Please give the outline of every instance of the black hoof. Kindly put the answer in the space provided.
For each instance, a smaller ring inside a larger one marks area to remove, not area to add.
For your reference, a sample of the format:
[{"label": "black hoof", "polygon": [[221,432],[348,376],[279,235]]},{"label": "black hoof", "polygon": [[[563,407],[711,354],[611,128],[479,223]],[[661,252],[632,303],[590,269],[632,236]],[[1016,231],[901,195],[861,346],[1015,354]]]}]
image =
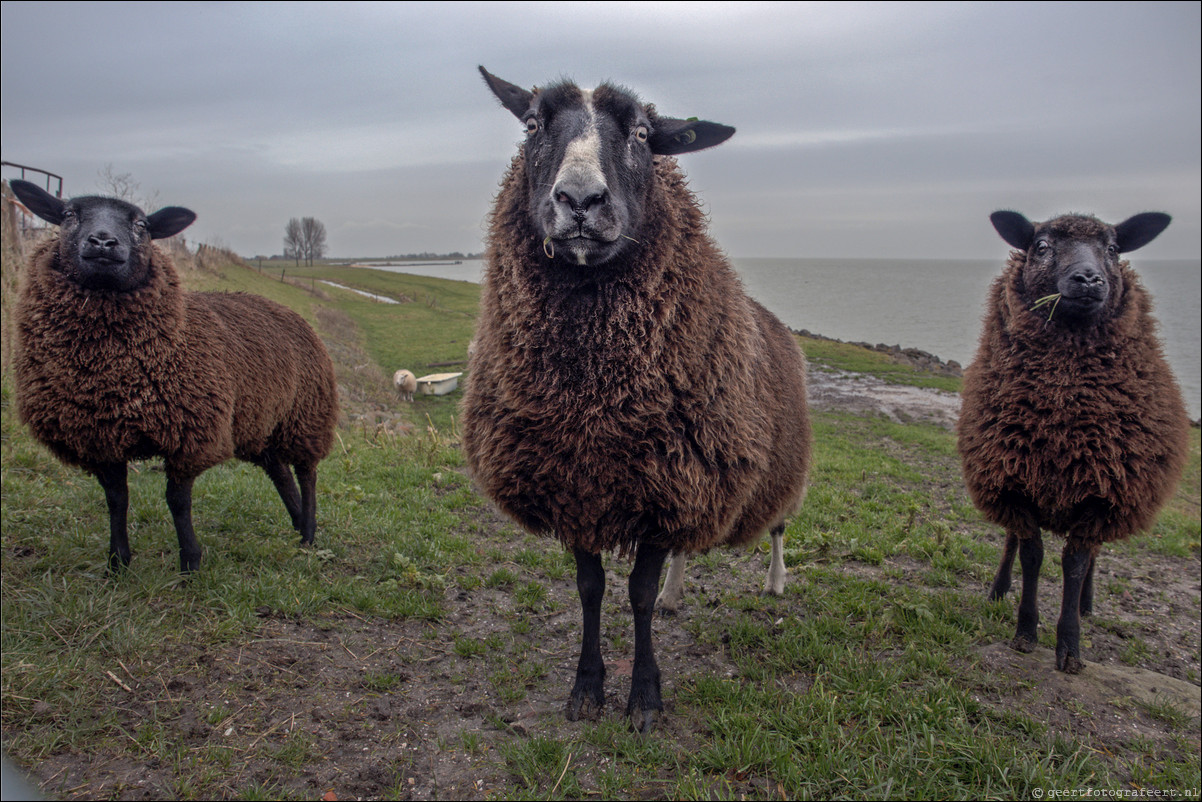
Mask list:
[{"label": "black hoof", "polygon": [[663,705],[661,697],[658,670],[651,679],[641,682],[632,683],[631,694],[627,704],[626,713],[634,730],[641,734],[649,734],[655,727],[656,722],[663,710]]},{"label": "black hoof", "polygon": [[575,722],[582,717],[595,718],[599,716],[604,706],[604,687],[606,671],[600,659],[593,663],[582,659],[582,665],[578,667],[577,674],[565,712],[567,719]]},{"label": "black hoof", "polygon": [[593,720],[598,719],[603,709],[603,694],[596,698],[590,694],[573,692],[572,697],[567,704],[565,711],[565,715],[568,720],[574,722],[583,718]]},{"label": "black hoof", "polygon": [[1077,656],[1057,651],[1056,666],[1057,670],[1062,671],[1067,674],[1074,675],[1081,673],[1085,665]]},{"label": "black hoof", "polygon": [[640,735],[649,735],[655,728],[661,715],[661,711],[649,709],[650,710],[636,710],[629,714],[632,728]]},{"label": "black hoof", "polygon": [[1031,653],[1036,647],[1036,641],[1032,639],[1022,636],[1016,636],[1010,643],[1010,647],[1014,650],[1023,653]]}]

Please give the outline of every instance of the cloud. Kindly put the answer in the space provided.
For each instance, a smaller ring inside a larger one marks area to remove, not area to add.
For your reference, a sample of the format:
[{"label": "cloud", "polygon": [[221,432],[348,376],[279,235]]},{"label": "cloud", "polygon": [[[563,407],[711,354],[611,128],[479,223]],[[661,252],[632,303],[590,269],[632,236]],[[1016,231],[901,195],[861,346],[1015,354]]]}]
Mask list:
[{"label": "cloud", "polygon": [[1195,3],[1064,4],[784,3],[704,4],[684,14],[672,3],[167,4],[2,4],[0,31],[3,151],[6,159],[63,174],[70,194],[94,191],[97,171],[109,163],[170,202],[194,206],[201,214],[193,236],[218,237],[246,253],[273,253],[289,216],[314,215],[328,224],[332,252],[479,250],[486,211],[521,130],[487,92],[475,70],[477,63],[522,86],[570,76],[590,85],[609,78],[632,87],[666,113],[732,123],[739,131],[727,146],[681,159],[731,253],[956,256],[992,253],[990,235],[968,236],[993,207],[1020,205],[1035,215],[1073,208],[1123,216],[1131,209],[1162,208],[1175,215],[1174,225],[1153,247],[1196,258],[1201,238],[1199,5]]}]

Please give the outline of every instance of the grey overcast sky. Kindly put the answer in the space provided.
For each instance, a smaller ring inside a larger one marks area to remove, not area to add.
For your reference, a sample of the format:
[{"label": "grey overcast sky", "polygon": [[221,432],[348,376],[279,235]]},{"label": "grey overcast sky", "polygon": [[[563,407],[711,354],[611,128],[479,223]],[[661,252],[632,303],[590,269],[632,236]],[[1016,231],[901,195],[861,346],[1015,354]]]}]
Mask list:
[{"label": "grey overcast sky", "polygon": [[187,205],[200,215],[189,237],[250,255],[280,253],[287,219],[311,215],[326,223],[332,257],[481,250],[485,214],[523,129],[493,98],[476,72],[477,64],[518,85],[531,86],[567,76],[588,87],[607,79],[628,86],[668,115],[716,120],[739,129],[728,144],[680,158],[723,246],[734,256],[1002,258],[1007,249],[987,222],[992,210],[1012,207],[1037,220],[1068,211],[1091,212],[1113,223],[1146,209],[1172,213],[1175,224],[1141,254],[1145,258],[1198,258],[1202,239],[1200,3],[1163,3],[519,3],[2,3],[2,159],[62,174],[68,196],[97,192],[102,169],[131,174],[153,203]]}]

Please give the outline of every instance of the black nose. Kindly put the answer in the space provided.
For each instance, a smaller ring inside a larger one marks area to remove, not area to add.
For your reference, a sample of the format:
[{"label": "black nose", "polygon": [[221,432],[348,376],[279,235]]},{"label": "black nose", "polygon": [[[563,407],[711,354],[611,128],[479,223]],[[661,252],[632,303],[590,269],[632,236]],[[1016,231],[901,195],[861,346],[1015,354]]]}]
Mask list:
[{"label": "black nose", "polygon": [[1106,280],[1104,275],[1095,267],[1091,265],[1087,265],[1078,268],[1072,271],[1069,276],[1069,281],[1084,287],[1093,287],[1104,284]]},{"label": "black nose", "polygon": [[90,246],[104,250],[111,250],[117,247],[118,243],[117,239],[106,232],[101,231],[91,234],[87,237],[87,242]]},{"label": "black nose", "polygon": [[554,197],[557,203],[567,205],[575,216],[582,217],[592,208],[602,206],[607,202],[608,196],[607,188],[598,181],[583,181],[561,180],[554,188]]}]

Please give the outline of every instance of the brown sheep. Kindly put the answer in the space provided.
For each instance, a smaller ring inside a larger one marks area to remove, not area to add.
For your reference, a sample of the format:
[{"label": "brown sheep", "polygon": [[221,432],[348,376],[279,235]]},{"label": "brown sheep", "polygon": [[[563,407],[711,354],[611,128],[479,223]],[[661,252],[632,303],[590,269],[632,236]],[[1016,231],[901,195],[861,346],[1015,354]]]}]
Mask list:
[{"label": "brown sheep", "polygon": [[997,212],[991,217],[998,232],[1014,248],[1004,273],[993,283],[977,355],[965,374],[957,441],[969,494],[987,518],[1007,529],[1003,555],[989,598],[997,600],[1007,593],[1016,550],[1021,561],[1023,585],[1013,648],[1027,653],[1037,645],[1037,581],[1043,555],[1041,528],[1063,535],[1063,599],[1057,631],[1056,667],[1070,674],[1082,670],[1079,645],[1080,616],[1092,613],[1094,565],[1101,545],[1149,528],[1180,481],[1188,449],[1188,421],[1178,385],[1162,354],[1149,297],[1129,263],[1119,257],[1152,241],[1170,222],[1168,215],[1146,212],[1113,227],[1090,216],[1067,215],[1037,224],[1014,212]]},{"label": "brown sheep", "polygon": [[671,155],[717,145],[734,133],[727,125],[662,117],[628,92],[607,84],[589,92],[567,82],[529,93],[480,69],[491,89],[526,126],[527,139],[504,178],[491,216],[484,293],[463,407],[464,450],[475,481],[498,506],[530,532],[552,534],[574,552],[583,614],[583,647],[567,712],[570,719],[603,706],[605,669],[600,650],[600,609],[605,583],[602,550],[635,557],[628,589],[635,621],[635,656],[627,713],[640,731],[650,730],[663,703],[650,632],[656,591],[665,557],[754,541],[770,528],[778,536],[803,499],[810,454],[804,359],[794,337],[772,314],[747,297],[732,267],[707,232],[706,219]]},{"label": "brown sheep", "polygon": [[280,305],[254,295],[184,292],[170,258],[150,241],[180,232],[196,218],[189,210],[171,206],[147,217],[134,205],[110,198],[84,197],[63,201],[26,182],[12,181],[13,192],[36,214],[61,229],[34,251],[17,306],[17,405],[20,418],[60,460],[93,473],[104,489],[110,517],[109,570],[129,565],[127,462],[162,456],[167,477],[166,496],[179,539],[181,572],[198,569],[202,553],[191,522],[191,491],[194,480],[206,469],[235,457],[260,465],[272,479],[305,545],[314,541],[316,465],[331,449],[338,412],[333,366],[323,345],[302,317]]}]

